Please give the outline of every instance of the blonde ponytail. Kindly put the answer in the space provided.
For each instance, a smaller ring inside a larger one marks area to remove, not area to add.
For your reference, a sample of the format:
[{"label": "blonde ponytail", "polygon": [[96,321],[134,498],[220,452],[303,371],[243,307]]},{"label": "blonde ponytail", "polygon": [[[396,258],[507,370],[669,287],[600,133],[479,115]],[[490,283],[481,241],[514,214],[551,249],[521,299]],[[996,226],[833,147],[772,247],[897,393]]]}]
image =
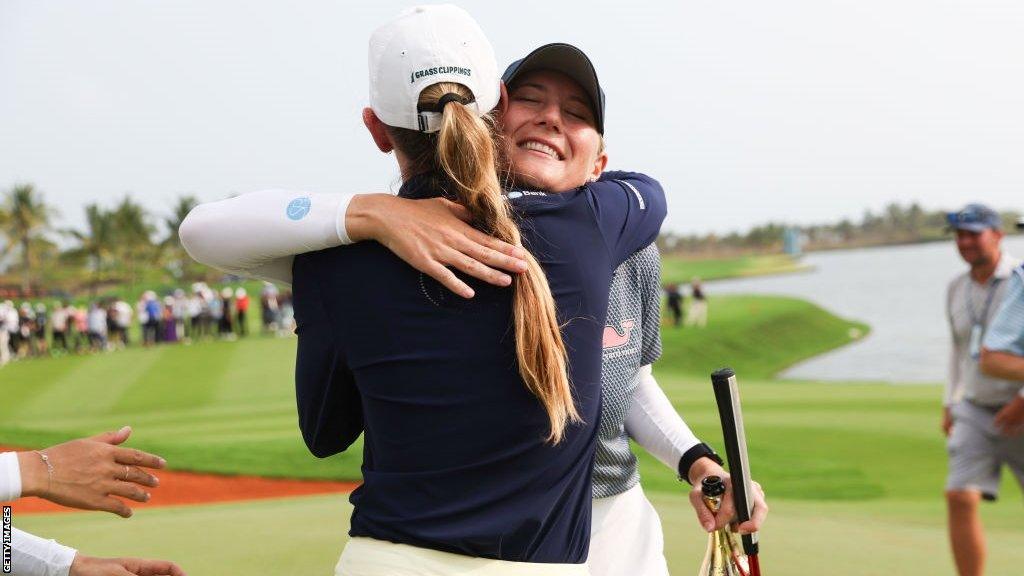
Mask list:
[{"label": "blonde ponytail", "polygon": [[[494,130],[487,117],[479,117],[460,102],[456,101],[444,106],[441,128],[437,135],[432,157],[428,162],[422,140],[410,148],[420,148],[419,169],[433,168],[442,171],[453,186],[458,201],[473,215],[475,226],[484,232],[513,245],[522,246],[520,231],[513,218],[497,177],[498,159]],[[554,301],[544,272],[534,257],[527,251],[527,270],[513,278],[513,315],[519,372],[528,390],[537,397],[547,412],[550,424],[549,442],[556,444],[562,440],[566,425],[582,421],[573,400],[567,369],[567,356],[556,314]],[[434,107],[444,94],[455,93],[468,100],[470,93],[466,87],[453,83],[439,83],[424,89],[420,96],[420,106]],[[424,136],[415,132],[398,139],[397,145],[410,144]]]}]

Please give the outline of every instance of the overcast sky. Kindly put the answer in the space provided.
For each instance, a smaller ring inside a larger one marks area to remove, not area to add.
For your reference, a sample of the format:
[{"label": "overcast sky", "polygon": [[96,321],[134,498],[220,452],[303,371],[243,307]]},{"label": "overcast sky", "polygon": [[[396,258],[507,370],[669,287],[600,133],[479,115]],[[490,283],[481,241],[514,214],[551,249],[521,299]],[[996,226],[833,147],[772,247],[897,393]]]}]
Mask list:
[{"label": "overcast sky", "polygon": [[[890,201],[918,201],[930,208],[952,208],[977,199],[1007,209],[1024,209],[1024,3],[1008,0],[771,0],[629,2],[459,1],[477,19],[493,42],[501,66],[545,42],[564,41],[580,46],[593,58],[608,97],[607,121],[610,167],[642,171],[660,179],[669,194],[670,213],[664,229],[685,233],[742,229],[768,220],[805,223],[860,217],[866,207],[877,210]],[[376,152],[358,117],[367,100],[366,46],[370,32],[410,2],[144,0],[0,0],[0,188],[30,180],[61,210],[61,225],[80,225],[86,202],[112,203],[129,191],[155,214],[166,213],[177,194],[190,193],[205,201],[272,186],[318,191],[382,191],[395,188],[399,177],[393,159]]]}]

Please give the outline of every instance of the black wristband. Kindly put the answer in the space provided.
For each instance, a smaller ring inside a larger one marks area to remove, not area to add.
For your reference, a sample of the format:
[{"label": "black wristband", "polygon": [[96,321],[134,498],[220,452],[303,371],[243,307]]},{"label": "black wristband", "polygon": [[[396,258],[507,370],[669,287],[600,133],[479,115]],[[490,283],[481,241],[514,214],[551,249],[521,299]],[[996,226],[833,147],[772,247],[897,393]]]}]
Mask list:
[{"label": "black wristband", "polygon": [[689,471],[693,464],[699,459],[706,456],[720,465],[724,465],[722,458],[708,445],[704,443],[699,443],[691,448],[682,456],[678,465],[679,480],[690,483],[689,476]]}]

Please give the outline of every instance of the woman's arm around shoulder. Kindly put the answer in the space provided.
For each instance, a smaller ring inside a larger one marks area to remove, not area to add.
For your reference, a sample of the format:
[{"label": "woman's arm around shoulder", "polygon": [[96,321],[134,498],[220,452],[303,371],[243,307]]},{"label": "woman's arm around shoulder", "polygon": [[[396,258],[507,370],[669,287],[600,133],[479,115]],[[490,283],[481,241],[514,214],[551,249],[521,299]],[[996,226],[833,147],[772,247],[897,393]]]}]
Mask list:
[{"label": "woman's arm around shoulder", "polygon": [[279,189],[273,189],[244,194],[224,200],[196,205],[180,225],[179,234],[183,247],[196,261],[233,274],[259,277],[268,280],[290,283],[291,260],[294,255],[351,243],[345,225],[345,215],[353,194],[317,194]]},{"label": "woman's arm around shoulder", "polygon": [[472,289],[453,273],[454,269],[495,285],[508,286],[512,278],[504,271],[518,273],[526,269],[522,249],[483,234],[468,223],[470,218],[466,209],[444,199],[414,200],[395,197],[389,194],[315,194],[282,190],[265,190],[241,195],[230,199],[202,204],[193,209],[182,224],[179,233],[183,246],[195,260],[230,273],[286,283],[291,283],[292,261],[295,255],[366,240],[376,240],[410,265],[437,280],[451,290],[467,298],[473,295]]},{"label": "woman's arm around shoulder", "polygon": [[657,237],[667,213],[667,207],[664,190],[658,181],[643,174],[619,171],[607,171],[596,181],[585,185],[587,196],[616,266],[622,263],[634,253],[652,243]]}]

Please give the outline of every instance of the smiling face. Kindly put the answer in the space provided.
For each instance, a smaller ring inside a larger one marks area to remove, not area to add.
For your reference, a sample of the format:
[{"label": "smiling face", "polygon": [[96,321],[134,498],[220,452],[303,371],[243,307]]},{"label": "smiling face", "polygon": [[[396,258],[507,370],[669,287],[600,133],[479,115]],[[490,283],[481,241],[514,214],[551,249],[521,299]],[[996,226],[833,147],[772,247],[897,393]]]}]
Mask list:
[{"label": "smiling face", "polygon": [[997,262],[1000,254],[1000,243],[1003,235],[1001,231],[992,229],[986,229],[981,232],[973,232],[966,230],[956,230],[956,245],[961,256],[972,268],[987,266]]},{"label": "smiling face", "polygon": [[502,129],[508,144],[508,158],[516,184],[520,186],[555,192],[572,190],[600,176],[607,162],[601,138],[595,127],[594,113],[583,89],[566,75],[553,71],[541,70],[524,75],[510,88],[508,105],[502,118]]}]

